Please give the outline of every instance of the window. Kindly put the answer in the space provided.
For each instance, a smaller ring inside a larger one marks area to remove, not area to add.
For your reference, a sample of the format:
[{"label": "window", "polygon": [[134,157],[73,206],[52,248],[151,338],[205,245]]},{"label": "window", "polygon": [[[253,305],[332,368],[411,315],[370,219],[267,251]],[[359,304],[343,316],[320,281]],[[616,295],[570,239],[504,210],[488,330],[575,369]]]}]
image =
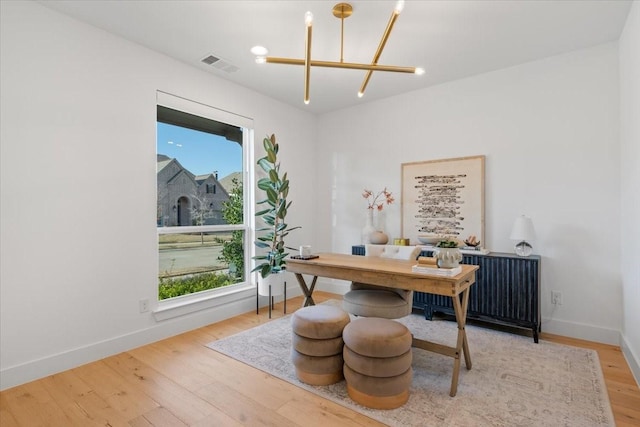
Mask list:
[{"label": "window", "polygon": [[248,276],[251,245],[246,245],[250,232],[247,209],[250,184],[244,179],[250,167],[251,120],[201,104],[159,92],[157,110],[157,219],[159,264],[158,279],[158,296],[160,300],[207,292],[214,293],[216,289],[227,288],[243,284]]}]

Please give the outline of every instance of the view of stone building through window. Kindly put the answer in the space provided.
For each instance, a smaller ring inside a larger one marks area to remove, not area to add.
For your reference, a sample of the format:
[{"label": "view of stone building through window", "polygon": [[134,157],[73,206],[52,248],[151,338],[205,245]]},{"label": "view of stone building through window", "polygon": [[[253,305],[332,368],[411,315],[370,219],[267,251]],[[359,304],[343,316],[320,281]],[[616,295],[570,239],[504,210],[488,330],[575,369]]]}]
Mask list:
[{"label": "view of stone building through window", "polygon": [[244,282],[246,259],[244,240],[246,232],[244,220],[243,156],[243,129],[238,127],[164,107],[159,105],[157,120],[157,222],[159,245],[159,300]]}]

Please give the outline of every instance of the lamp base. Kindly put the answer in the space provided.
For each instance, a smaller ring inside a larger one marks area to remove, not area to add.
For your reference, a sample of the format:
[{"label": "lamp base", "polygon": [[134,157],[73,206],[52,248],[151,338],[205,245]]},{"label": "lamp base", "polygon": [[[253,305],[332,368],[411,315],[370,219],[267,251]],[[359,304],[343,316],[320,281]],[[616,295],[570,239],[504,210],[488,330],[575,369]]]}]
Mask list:
[{"label": "lamp base", "polygon": [[527,256],[531,255],[532,251],[532,247],[529,243],[525,241],[522,241],[515,245],[514,249],[516,254],[520,256]]}]

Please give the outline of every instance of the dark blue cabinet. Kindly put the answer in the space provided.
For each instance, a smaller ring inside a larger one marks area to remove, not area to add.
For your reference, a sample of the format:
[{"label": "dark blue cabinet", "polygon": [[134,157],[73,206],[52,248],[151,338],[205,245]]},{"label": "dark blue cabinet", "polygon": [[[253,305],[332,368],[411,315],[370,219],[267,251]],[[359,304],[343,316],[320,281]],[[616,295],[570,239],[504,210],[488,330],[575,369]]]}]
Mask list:
[{"label": "dark blue cabinet", "polygon": [[[486,255],[464,254],[462,263],[480,266],[476,273],[476,284],[471,286],[467,318],[497,324],[530,329],[537,344],[540,330],[540,270],[541,258],[536,255],[521,257],[514,254],[492,252]],[[451,298],[442,296],[418,292],[414,292],[413,303],[414,309],[423,310],[425,317],[430,320],[434,312],[439,312],[454,315]],[[364,245],[352,246],[352,255],[364,255]],[[432,251],[422,251],[420,256],[432,256]]]}]

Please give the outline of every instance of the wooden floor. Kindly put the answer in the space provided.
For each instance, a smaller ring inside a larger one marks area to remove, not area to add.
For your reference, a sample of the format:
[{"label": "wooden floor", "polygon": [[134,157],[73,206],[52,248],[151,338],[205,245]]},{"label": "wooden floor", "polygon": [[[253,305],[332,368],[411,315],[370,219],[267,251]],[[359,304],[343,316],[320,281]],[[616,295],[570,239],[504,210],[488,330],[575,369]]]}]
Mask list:
[{"label": "wooden floor", "polygon": [[[0,426],[200,426],[382,426],[378,422],[206,348],[205,344],[269,321],[266,308],[258,315],[251,312],[152,344],[10,389],[0,393]],[[640,426],[640,391],[619,348],[612,346],[544,334],[541,339],[558,343],[594,349],[598,351],[617,427]],[[313,298],[318,302],[340,296],[316,291]],[[301,305],[302,297],[288,300],[289,313]],[[282,304],[277,304],[274,318],[282,316]]]}]

